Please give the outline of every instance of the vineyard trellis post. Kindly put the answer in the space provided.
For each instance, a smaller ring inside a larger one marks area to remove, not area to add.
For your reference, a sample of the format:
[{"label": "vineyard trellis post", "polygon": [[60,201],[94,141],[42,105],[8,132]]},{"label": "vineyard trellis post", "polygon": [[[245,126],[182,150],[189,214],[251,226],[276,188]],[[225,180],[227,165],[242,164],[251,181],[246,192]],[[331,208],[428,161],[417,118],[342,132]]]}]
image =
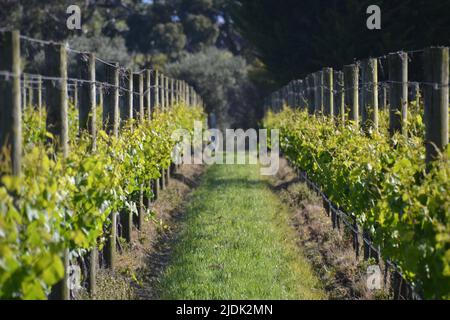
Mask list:
[{"label": "vineyard trellis post", "polygon": [[359,89],[358,91],[359,83],[359,66],[356,64],[352,64],[344,66],[344,80],[346,105],[348,106],[349,110],[349,120],[353,122],[357,128],[359,125]]},{"label": "vineyard trellis post", "polygon": [[161,101],[160,106],[162,110],[165,110],[165,85],[164,76],[161,72],[160,75],[160,91]]},{"label": "vineyard trellis post", "polygon": [[407,135],[407,120],[408,98],[408,54],[404,52],[390,53],[388,57],[389,65],[390,101],[390,122],[389,131],[392,136],[397,132]]},{"label": "vineyard trellis post", "polygon": [[37,78],[37,105],[39,113],[39,117],[41,120],[42,116],[42,77],[40,74]]},{"label": "vineyard trellis post", "polygon": [[95,55],[90,53],[88,54],[78,54],[78,60],[79,76],[81,80],[88,81],[81,84],[80,93],[79,116],[79,127],[80,133],[86,130],[88,131],[92,138],[92,147],[94,151],[96,147],[96,88],[95,83],[96,79],[95,70]]},{"label": "vineyard trellis post", "polygon": [[318,114],[322,114],[323,112],[323,93],[324,95],[323,88],[323,72],[321,71],[317,71],[319,72],[314,73],[314,77],[315,101],[315,113]]},{"label": "vineyard trellis post", "polygon": [[152,118],[152,108],[151,81],[152,77],[151,75],[152,71],[148,69],[148,70],[145,71],[145,110],[146,118],[149,122]]},{"label": "vineyard trellis post", "polygon": [[191,107],[189,106],[191,106],[190,101],[190,87],[187,83],[186,86],[186,102],[187,106]]},{"label": "vineyard trellis post", "polygon": [[138,94],[139,98],[138,103],[139,101],[139,115],[138,119],[141,125],[144,122],[145,118],[144,93],[144,73],[141,72],[138,77],[138,90],[139,88]]},{"label": "vineyard trellis post", "polygon": [[99,105],[103,110],[104,102],[104,89],[102,84],[101,83],[98,87],[98,92],[99,90],[98,94],[99,100]]},{"label": "vineyard trellis post", "polygon": [[344,124],[345,122],[345,101],[344,80],[344,76],[343,72],[339,71],[338,70],[335,74],[336,81],[335,82],[336,97],[335,106],[335,111],[336,117],[339,121],[340,123]]},{"label": "vineyard trellis post", "polygon": [[2,98],[0,102],[2,110],[2,117],[0,117],[0,147],[5,147],[9,150],[11,159],[12,171],[13,175],[20,175],[21,171],[22,153],[22,126],[21,95],[20,83],[21,79],[20,42],[20,35],[19,31],[0,31],[0,70],[5,70],[11,73],[10,81],[0,81],[0,94]]},{"label": "vineyard trellis post", "polygon": [[73,85],[73,101],[72,101],[75,108],[77,108],[79,107],[79,103],[78,88],[78,84],[76,81]]},{"label": "vineyard trellis post", "polygon": [[[78,66],[80,79],[86,81],[81,84],[80,92],[79,117],[79,127],[80,133],[86,130],[89,132],[92,142],[92,149],[95,153],[96,145],[96,109],[97,105],[96,100],[96,92],[95,55],[92,53],[83,53],[78,55]],[[88,287],[88,291],[91,297],[94,297],[96,293],[96,273],[98,261],[98,252],[96,246],[95,246],[89,250],[89,260]],[[75,84],[75,106],[76,107],[78,98],[77,91],[77,84]]]},{"label": "vineyard trellis post", "polygon": [[[168,110],[172,109],[172,108],[174,104],[173,85],[173,79],[168,77],[167,78],[167,82],[168,102]],[[165,172],[166,174],[166,187],[168,187],[170,183],[171,175],[171,166],[169,162],[169,165]]]},{"label": "vineyard trellis post", "polygon": [[[145,120],[145,109],[144,102],[145,98],[144,93],[144,72],[140,72],[137,76],[138,84],[139,105],[138,107],[139,111],[138,120],[139,124],[142,124]],[[144,223],[145,208],[144,205],[144,185],[145,184],[141,183],[139,193],[138,205],[137,228],[138,230],[142,230]]]},{"label": "vineyard trellis post", "polygon": [[[165,76],[161,73],[160,75],[161,85],[161,109],[164,111],[166,111],[166,86]],[[165,171],[162,167],[160,170],[160,176],[161,174],[160,181],[160,189],[163,190],[164,190],[166,185],[165,176]]]},{"label": "vineyard trellis post", "polygon": [[333,69],[331,68],[324,68],[322,72],[323,76],[323,84],[324,90],[323,88],[324,102],[324,114],[327,116],[333,117],[334,113],[334,102],[333,85],[334,87],[333,80]]},{"label": "vineyard trellis post", "polygon": [[172,77],[170,80],[170,100],[172,105],[175,104],[175,91],[174,80]]},{"label": "vineyard trellis post", "polygon": [[27,86],[28,78],[26,74],[22,74],[22,84],[21,88],[22,92],[22,111],[23,109],[24,111],[27,106]]},{"label": "vineyard trellis post", "polygon": [[133,108],[134,100],[133,71],[129,69],[126,71],[127,87],[127,92],[126,96],[127,98],[125,106],[125,116],[123,120],[127,121],[133,119]]},{"label": "vineyard trellis post", "polygon": [[449,117],[449,47],[432,47],[426,49],[424,53],[424,66],[425,80],[427,83],[424,88],[424,109],[425,107],[424,117],[426,128],[425,141],[426,139],[426,159],[428,163],[436,159],[440,152],[444,150],[449,141],[448,125]]},{"label": "vineyard trellis post", "polygon": [[29,106],[33,108],[34,106],[34,91],[33,93],[34,87],[33,85],[35,82],[34,78],[32,82],[33,83],[29,83],[27,92],[29,101]]},{"label": "vineyard trellis post", "polygon": [[377,131],[378,129],[378,63],[377,59],[370,58],[362,61],[362,66],[364,78],[363,79],[364,84],[362,90],[363,97],[362,114],[362,127],[367,133],[371,128]]},{"label": "vineyard trellis post", "polygon": [[387,85],[383,83],[381,86],[381,108],[382,110],[386,110],[388,105],[387,100],[388,102],[388,87]]},{"label": "vineyard trellis post", "polygon": [[164,111],[168,111],[170,102],[169,99],[169,78],[166,76],[164,76],[164,90],[165,100]]},{"label": "vineyard trellis post", "polygon": [[[69,149],[68,142],[69,138],[68,133],[68,98],[67,75],[67,52],[65,44],[50,43],[45,48],[46,76],[54,79],[46,81],[46,102],[47,112],[46,127],[47,131],[51,133],[56,141],[48,141],[56,143],[57,151],[61,151],[64,158],[68,157]],[[68,272],[70,263],[69,258],[69,249],[67,246],[63,251],[62,257],[64,268],[64,278],[52,287],[51,299],[66,300],[70,300],[69,276]]]},{"label": "vineyard trellis post", "polygon": [[[119,133],[120,119],[120,94],[119,87],[120,83],[119,66],[118,62],[113,64],[104,65],[105,75],[105,80],[108,85],[105,98],[103,94],[103,85],[99,89],[101,93],[99,97],[105,100],[102,105],[103,109],[103,127],[107,133],[107,134],[112,135],[117,138]],[[117,228],[117,212],[113,211],[110,215],[111,222],[107,232],[106,243],[104,248],[105,266],[114,271],[116,264]]]},{"label": "vineyard trellis post", "polygon": [[311,74],[306,77],[307,87],[308,108],[308,111],[310,115],[314,114],[315,93],[314,86],[314,78]]},{"label": "vineyard trellis post", "polygon": [[105,80],[109,87],[108,86],[106,97],[104,97],[103,116],[103,126],[106,132],[110,135],[112,135],[117,138],[118,137],[120,117],[119,102],[120,97],[119,84],[119,66],[117,62],[113,65],[105,65]]},{"label": "vineyard trellis post", "polygon": [[[132,120],[134,116],[139,117],[134,111],[134,105],[135,101],[134,96],[134,73],[130,68],[127,72],[127,82],[128,86],[127,88],[128,92],[127,97],[127,102],[125,106],[126,110],[126,120]],[[121,208],[120,218],[122,228],[121,233],[122,237],[129,243],[132,239],[133,210],[129,207]]]},{"label": "vineyard trellis post", "polygon": [[155,109],[159,107],[160,105],[160,97],[159,90],[160,82],[159,72],[160,71],[156,70],[154,72],[154,105]]}]

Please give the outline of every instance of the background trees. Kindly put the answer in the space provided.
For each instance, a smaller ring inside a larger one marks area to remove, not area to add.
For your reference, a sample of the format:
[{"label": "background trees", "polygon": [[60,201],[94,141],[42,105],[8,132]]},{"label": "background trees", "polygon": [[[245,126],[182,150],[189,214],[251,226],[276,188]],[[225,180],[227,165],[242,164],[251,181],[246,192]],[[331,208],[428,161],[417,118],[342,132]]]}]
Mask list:
[{"label": "background trees", "polygon": [[[260,108],[262,98],[273,89],[295,78],[300,78],[325,66],[340,68],[356,59],[379,55],[402,49],[421,49],[430,45],[450,45],[450,0],[266,0],[46,0],[0,0],[0,27],[20,28],[22,33],[33,37],[57,40],[68,40],[73,47],[99,52],[100,56],[123,63],[164,70],[166,65],[169,72],[179,72],[184,64],[202,61],[203,65],[197,63],[191,73],[183,73],[195,84],[194,74],[200,79],[212,79],[211,83],[222,81],[215,92],[209,92],[211,107],[218,113],[224,113],[224,120],[230,113],[234,118],[233,124],[241,125],[243,120],[250,120],[247,125],[254,125],[263,112]],[[83,31],[73,31],[66,28],[66,9],[71,3],[81,6]],[[382,13],[382,30],[371,31],[366,28],[366,8],[372,4],[380,5]],[[225,61],[239,64],[245,62],[242,72],[236,73],[225,68],[231,67]],[[245,77],[245,90],[226,90],[231,82],[242,84]],[[219,63],[213,63],[212,58],[219,58]],[[224,51],[213,51],[212,46]]]},{"label": "background trees", "polygon": [[[270,73],[270,77],[281,83],[303,76],[325,66],[340,67],[351,62],[355,59],[380,55],[402,49],[421,49],[426,46],[449,44],[450,22],[450,0],[429,1],[425,0],[403,0],[399,1],[381,0],[291,0],[280,1],[268,0],[234,0],[231,6],[231,11],[235,27],[252,48],[252,53],[263,61]],[[382,29],[373,31],[366,28],[366,8],[373,3],[379,5],[382,12]]]}]

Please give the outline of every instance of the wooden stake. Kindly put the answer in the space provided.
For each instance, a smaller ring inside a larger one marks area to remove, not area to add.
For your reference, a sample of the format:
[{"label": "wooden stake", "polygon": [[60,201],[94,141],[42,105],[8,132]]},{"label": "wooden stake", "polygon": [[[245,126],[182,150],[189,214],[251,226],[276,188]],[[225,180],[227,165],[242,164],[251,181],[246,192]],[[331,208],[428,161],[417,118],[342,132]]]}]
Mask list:
[{"label": "wooden stake", "polygon": [[154,77],[155,87],[154,91],[155,97],[154,104],[155,108],[158,108],[160,105],[160,80],[159,82],[160,78],[159,73],[156,69],[154,72]]},{"label": "wooden stake", "polygon": [[146,83],[146,95],[145,93],[146,98],[145,103],[146,103],[145,107],[145,111],[147,118],[148,121],[150,121],[152,117],[152,108],[151,89],[151,70],[146,70],[145,85]]},{"label": "wooden stake", "polygon": [[112,211],[111,216],[111,223],[109,227],[110,231],[107,236],[107,241],[105,245],[104,252],[106,268],[107,267],[114,271],[116,267],[116,254],[117,226],[117,213]]},{"label": "wooden stake", "polygon": [[119,101],[120,97],[119,86],[119,64],[115,63],[113,66],[105,65],[106,78],[106,82],[110,85],[108,89],[108,93],[104,99],[103,114],[103,126],[108,134],[113,136],[118,137],[120,123],[120,118]]},{"label": "wooden stake", "polygon": [[79,117],[79,127],[80,133],[83,131],[88,130],[92,138],[93,149],[95,150],[96,146],[96,106],[97,108],[96,99],[96,87],[95,83],[96,79],[95,70],[95,58],[94,54],[79,54],[78,59],[79,77],[81,79],[89,81],[89,83],[81,83],[80,94]]},{"label": "wooden stake", "polygon": [[426,160],[428,164],[437,158],[440,152],[444,151],[449,141],[448,125],[449,117],[449,47],[430,47],[425,50],[424,55],[424,62],[425,80],[428,84],[424,86],[425,123],[426,127]]},{"label": "wooden stake", "polygon": [[390,126],[389,130],[391,135],[393,135],[397,132],[401,132],[403,135],[407,135],[407,116],[408,94],[408,55],[404,52],[399,52],[397,53],[391,53],[388,58],[389,64],[390,97]]},{"label": "wooden stake", "polygon": [[377,59],[370,58],[362,62],[362,66],[364,78],[363,79],[364,84],[362,92],[363,92],[362,119],[363,128],[367,133],[371,128],[378,132],[378,70],[377,66],[378,62]]},{"label": "wooden stake", "polygon": [[[61,80],[46,81],[46,95],[47,117],[46,125],[47,129],[54,137],[56,141],[49,141],[56,143],[57,150],[62,152],[63,157],[67,157],[69,152],[68,142],[69,138],[68,133],[68,99],[67,76],[67,56],[65,44],[48,44],[45,48],[46,76],[53,77]],[[70,300],[69,276],[68,272],[69,266],[69,248],[66,248],[62,255],[64,266],[64,278],[52,288],[51,298],[59,300]]]},{"label": "wooden stake", "polygon": [[358,85],[359,79],[359,68],[357,64],[350,65],[344,66],[344,76],[345,96],[346,104],[349,109],[349,120],[353,122],[358,128],[359,125],[359,89],[358,91],[359,83]]},{"label": "wooden stake", "polygon": [[17,176],[21,174],[22,150],[22,121],[21,98],[21,91],[20,80],[21,76],[20,49],[20,35],[18,31],[6,31],[0,33],[0,69],[12,73],[10,81],[0,81],[0,108],[1,112],[0,121],[0,148],[6,147],[10,151],[12,173]]},{"label": "wooden stake", "polygon": [[323,101],[324,108],[324,112],[325,116],[333,116],[334,114],[334,104],[333,85],[334,87],[333,80],[333,69],[331,68],[326,68],[322,71],[323,77],[323,87],[324,103]]}]

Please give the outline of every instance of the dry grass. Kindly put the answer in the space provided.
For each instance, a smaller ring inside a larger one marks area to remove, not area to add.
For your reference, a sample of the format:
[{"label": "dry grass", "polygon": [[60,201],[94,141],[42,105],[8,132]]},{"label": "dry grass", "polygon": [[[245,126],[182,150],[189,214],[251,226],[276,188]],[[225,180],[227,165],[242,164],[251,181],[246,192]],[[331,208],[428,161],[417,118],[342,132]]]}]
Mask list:
[{"label": "dry grass", "polygon": [[160,274],[169,260],[171,248],[171,240],[177,232],[177,222],[180,218],[183,211],[183,207],[189,197],[191,190],[195,187],[199,177],[203,173],[204,167],[200,166],[189,165],[183,167],[173,174],[168,188],[160,193],[158,200],[152,206],[152,218],[148,218],[141,231],[133,230],[133,235],[131,243],[120,242],[120,249],[117,258],[117,267],[114,273],[107,270],[100,270],[97,275],[97,282],[98,288],[95,299],[104,300],[118,300],[151,299],[157,298],[157,293],[153,290],[155,282],[158,282]]},{"label": "dry grass", "polygon": [[298,245],[303,248],[303,252],[311,262],[317,275],[319,276],[330,299],[378,299],[387,297],[386,293],[368,291],[366,284],[366,273],[367,263],[356,259],[352,244],[351,237],[343,231],[339,232],[333,229],[330,218],[326,215],[321,199],[304,184],[300,182],[292,168],[290,168],[286,160],[282,159],[280,165],[280,170],[276,178],[272,179],[273,188],[278,191],[280,196],[291,208],[291,222],[298,234]]}]

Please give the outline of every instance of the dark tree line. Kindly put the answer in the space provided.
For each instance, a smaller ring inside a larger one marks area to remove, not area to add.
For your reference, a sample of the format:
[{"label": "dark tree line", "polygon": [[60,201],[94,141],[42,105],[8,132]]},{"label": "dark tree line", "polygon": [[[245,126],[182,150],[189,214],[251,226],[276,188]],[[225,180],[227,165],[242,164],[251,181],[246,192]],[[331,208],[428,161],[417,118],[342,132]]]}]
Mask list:
[{"label": "dark tree line", "polygon": [[[324,66],[339,67],[352,62],[354,58],[362,58],[381,55],[388,52],[404,49],[419,49],[431,45],[450,45],[450,0],[285,0],[281,1],[271,0],[234,0],[231,11],[234,21],[234,26],[253,48],[252,53],[263,61],[270,73],[270,77],[281,83],[303,76]],[[366,28],[367,7],[373,4],[380,6],[382,14],[382,30],[372,30]]]},{"label": "dark tree line", "polygon": [[[209,96],[211,107],[218,113],[229,113],[240,126],[245,121],[252,126],[262,114],[258,106],[262,105],[260,100],[273,89],[295,78],[300,78],[325,66],[340,68],[356,59],[377,56],[402,49],[413,50],[432,45],[450,45],[450,0],[174,0],[0,0],[0,28],[19,28],[23,34],[41,39],[68,40],[73,47],[83,50],[94,51],[105,59],[139,67],[151,67],[182,74],[186,80],[199,78]],[[82,12],[82,30],[68,30],[66,26],[67,6],[78,3]],[[368,30],[366,26],[366,8],[373,4],[380,6],[382,14],[382,30]],[[217,97],[227,100],[217,103]],[[214,51],[211,47],[217,48],[223,52]],[[239,85],[246,90],[238,90]],[[224,114],[223,118],[231,118]]]}]

